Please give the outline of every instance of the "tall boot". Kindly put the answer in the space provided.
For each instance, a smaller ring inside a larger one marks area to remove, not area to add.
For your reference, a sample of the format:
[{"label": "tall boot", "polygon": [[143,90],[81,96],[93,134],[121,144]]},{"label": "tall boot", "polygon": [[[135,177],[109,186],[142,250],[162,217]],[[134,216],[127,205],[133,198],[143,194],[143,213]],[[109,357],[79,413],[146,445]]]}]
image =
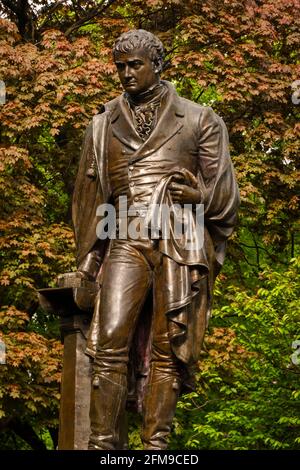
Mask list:
[{"label": "tall boot", "polygon": [[142,440],[145,450],[163,450],[167,448],[169,435],[171,431],[172,423],[180,390],[180,380],[172,376],[168,376],[160,381],[156,381],[148,384],[146,394],[144,401],[143,421]]},{"label": "tall boot", "polygon": [[123,418],[125,411],[125,407],[127,395],[127,378],[122,373],[96,373],[93,379],[91,395],[90,415],[91,431],[88,448],[90,450],[116,450],[121,448],[120,437],[124,432],[120,428],[124,422]]}]

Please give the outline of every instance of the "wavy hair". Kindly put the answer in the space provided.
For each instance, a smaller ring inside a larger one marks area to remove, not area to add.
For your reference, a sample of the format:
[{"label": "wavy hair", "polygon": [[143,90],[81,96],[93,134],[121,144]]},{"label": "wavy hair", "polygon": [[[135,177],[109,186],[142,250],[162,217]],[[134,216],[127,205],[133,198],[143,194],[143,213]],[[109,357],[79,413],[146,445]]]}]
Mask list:
[{"label": "wavy hair", "polygon": [[131,30],[122,34],[116,41],[113,48],[113,56],[115,61],[117,53],[127,53],[137,49],[143,49],[148,51],[150,60],[159,68],[159,72],[161,72],[163,67],[163,63],[165,52],[162,42],[154,35],[152,33],[142,29],[136,30]]}]

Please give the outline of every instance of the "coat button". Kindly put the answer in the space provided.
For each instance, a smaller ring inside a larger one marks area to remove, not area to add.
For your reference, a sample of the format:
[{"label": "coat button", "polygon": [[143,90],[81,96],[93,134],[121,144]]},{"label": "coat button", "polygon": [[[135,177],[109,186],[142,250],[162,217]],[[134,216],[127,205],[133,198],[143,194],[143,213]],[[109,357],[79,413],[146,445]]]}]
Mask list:
[{"label": "coat button", "polygon": [[134,168],[131,164],[129,167],[130,172],[131,170],[132,172]]},{"label": "coat button", "polygon": [[134,182],[130,182],[129,186],[130,184],[130,187],[134,187],[135,185],[135,183]]},{"label": "coat button", "polygon": [[139,200],[139,198],[138,197],[134,197],[134,202],[138,202]]},{"label": "coat button", "polygon": [[124,154],[126,154],[126,150],[124,149],[122,149],[121,153]]}]

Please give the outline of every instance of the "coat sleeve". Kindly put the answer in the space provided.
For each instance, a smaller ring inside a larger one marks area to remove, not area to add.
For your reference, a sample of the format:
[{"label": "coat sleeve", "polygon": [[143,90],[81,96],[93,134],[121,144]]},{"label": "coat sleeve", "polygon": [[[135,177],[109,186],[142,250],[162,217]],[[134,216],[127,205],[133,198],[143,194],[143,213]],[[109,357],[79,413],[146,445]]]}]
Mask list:
[{"label": "coat sleeve", "polygon": [[94,156],[93,133],[93,127],[91,122],[86,130],[81,151],[80,161],[73,194],[72,209],[72,215],[75,238],[76,250],[76,258],[78,271],[82,272],[92,279],[95,279],[100,268],[104,249],[103,242],[97,239],[96,232],[97,221],[96,214],[97,207],[102,203],[99,179],[98,173],[93,174],[90,169],[94,167],[95,154]]},{"label": "coat sleeve", "polygon": [[199,170],[198,175],[200,187],[204,195],[204,205],[205,223],[214,244],[216,259],[219,265],[223,264],[225,256],[226,245],[226,241],[233,231],[237,220],[237,212],[240,202],[238,189],[229,152],[229,145],[227,129],[223,121],[211,108],[207,107],[201,112],[198,125],[199,144],[198,165]]}]

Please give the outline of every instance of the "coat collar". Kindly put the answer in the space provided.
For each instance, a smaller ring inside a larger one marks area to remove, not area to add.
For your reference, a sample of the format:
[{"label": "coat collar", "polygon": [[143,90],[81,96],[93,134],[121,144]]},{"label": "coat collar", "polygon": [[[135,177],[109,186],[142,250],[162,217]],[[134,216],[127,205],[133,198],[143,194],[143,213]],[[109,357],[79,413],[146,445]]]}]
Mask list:
[{"label": "coat collar", "polygon": [[168,87],[168,93],[164,107],[156,126],[147,140],[143,141],[136,132],[133,125],[131,116],[123,95],[119,99],[117,104],[112,111],[111,116],[111,121],[113,134],[123,143],[135,152],[131,156],[131,161],[135,161],[154,152],[176,134],[183,126],[184,106],[173,85],[170,82],[162,81]]}]

